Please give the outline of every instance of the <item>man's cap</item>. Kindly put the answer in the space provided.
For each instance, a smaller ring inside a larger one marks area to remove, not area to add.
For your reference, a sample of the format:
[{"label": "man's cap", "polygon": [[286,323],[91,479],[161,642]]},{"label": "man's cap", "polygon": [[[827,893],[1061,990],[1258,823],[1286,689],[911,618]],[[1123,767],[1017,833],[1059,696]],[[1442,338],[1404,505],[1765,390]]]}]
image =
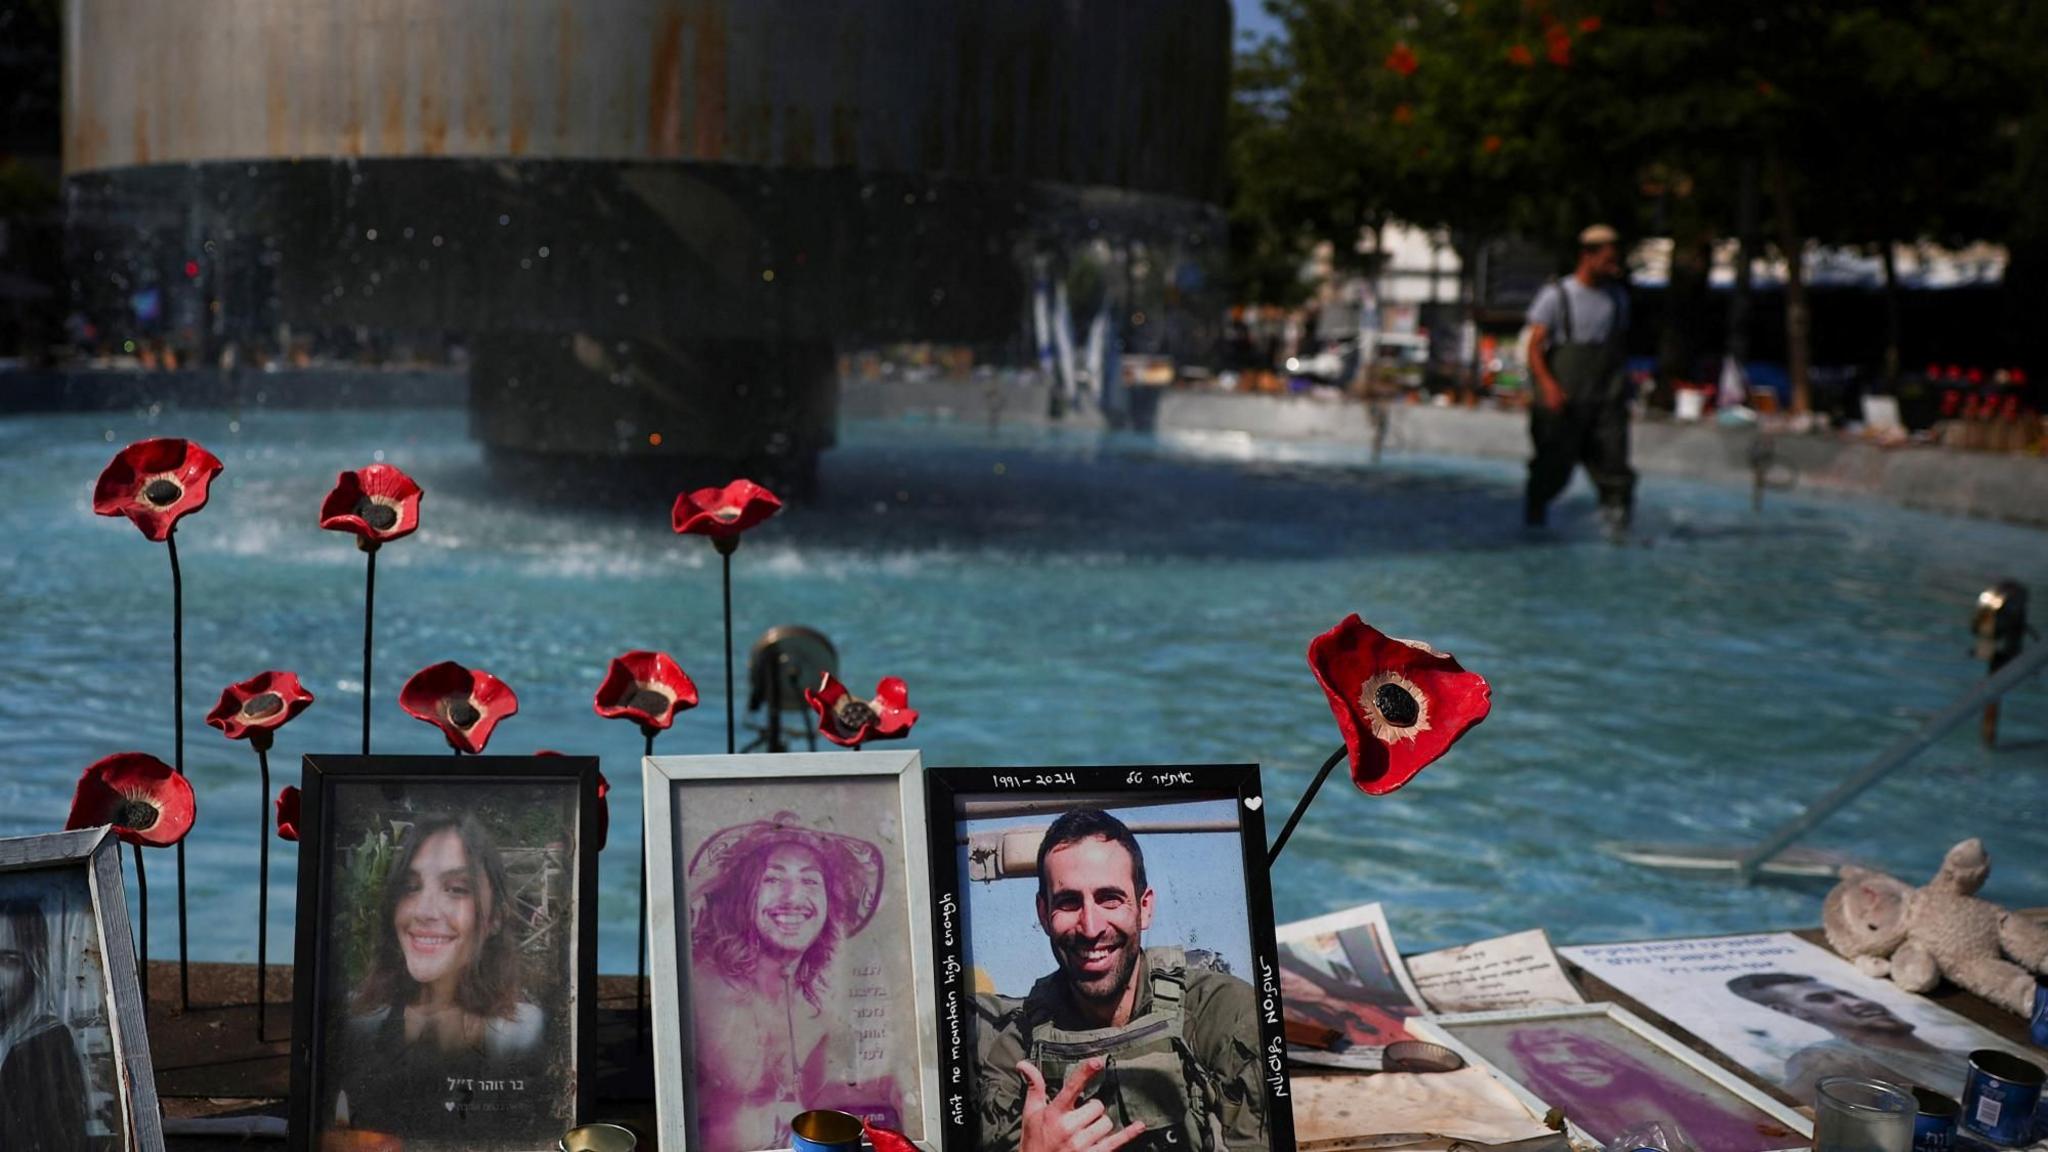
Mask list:
[{"label": "man's cap", "polygon": [[881,899],[884,862],[880,848],[856,837],[810,828],[791,812],[780,810],[767,819],[730,827],[711,836],[695,853],[688,868],[693,920],[710,894],[728,883],[734,874],[734,865],[753,852],[791,843],[808,849],[824,863],[829,873],[828,916],[838,920],[845,936],[857,934],[874,917]]},{"label": "man's cap", "polygon": [[1582,248],[1591,248],[1618,243],[1618,232],[1612,227],[1605,224],[1594,224],[1581,231],[1578,236],[1578,245]]}]

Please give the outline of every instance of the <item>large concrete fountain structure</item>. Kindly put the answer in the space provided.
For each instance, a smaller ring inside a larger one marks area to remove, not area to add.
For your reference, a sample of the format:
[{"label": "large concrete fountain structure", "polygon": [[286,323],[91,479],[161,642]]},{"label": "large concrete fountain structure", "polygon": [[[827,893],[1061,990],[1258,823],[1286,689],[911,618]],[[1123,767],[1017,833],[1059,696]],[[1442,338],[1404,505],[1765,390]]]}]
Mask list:
[{"label": "large concrete fountain structure", "polygon": [[210,347],[277,330],[365,333],[372,341],[451,333],[469,349],[473,426],[496,460],[653,461],[670,473],[758,466],[802,477],[835,433],[835,356],[860,344],[908,339],[998,343],[1027,332],[1031,270],[1086,245],[1164,269],[1181,304],[1222,253],[1217,209],[1231,29],[1227,0],[858,0],[176,0],[67,0],[64,54],[64,150],[76,296],[89,314],[119,314],[141,284],[161,286],[166,314],[196,326]]}]

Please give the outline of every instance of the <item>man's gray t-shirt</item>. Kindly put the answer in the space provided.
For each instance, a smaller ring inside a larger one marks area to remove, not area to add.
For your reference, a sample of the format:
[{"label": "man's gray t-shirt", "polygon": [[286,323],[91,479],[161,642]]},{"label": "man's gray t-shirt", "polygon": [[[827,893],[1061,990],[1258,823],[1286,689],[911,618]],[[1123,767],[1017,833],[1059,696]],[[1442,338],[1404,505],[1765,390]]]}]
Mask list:
[{"label": "man's gray t-shirt", "polygon": [[[1617,286],[1589,287],[1573,275],[1545,284],[1532,303],[1527,317],[1528,323],[1544,325],[1550,343],[1599,344],[1627,331],[1629,316],[1626,294]],[[1569,301],[1569,326],[1566,322],[1560,303],[1560,284]]]}]

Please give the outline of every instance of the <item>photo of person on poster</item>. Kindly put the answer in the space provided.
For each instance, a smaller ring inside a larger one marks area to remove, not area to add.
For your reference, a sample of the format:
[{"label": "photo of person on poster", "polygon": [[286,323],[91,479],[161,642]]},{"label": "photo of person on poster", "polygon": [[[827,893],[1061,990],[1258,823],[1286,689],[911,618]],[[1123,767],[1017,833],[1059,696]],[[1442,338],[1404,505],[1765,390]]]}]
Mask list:
[{"label": "photo of person on poster", "polygon": [[1656,1120],[1675,1122],[1696,1147],[1724,1152],[1762,1152],[1794,1146],[1800,1139],[1793,1131],[1754,1108],[1718,1090],[1673,1061],[1634,1041],[1602,1018],[1568,1023],[1530,1024],[1507,1032],[1504,1048],[1508,1059],[1495,1061],[1546,1103],[1559,1108],[1597,1140],[1611,1141],[1635,1124]]},{"label": "photo of person on poster", "polygon": [[851,1113],[893,1129],[901,1126],[910,1086],[899,1079],[884,1048],[872,1043],[887,997],[862,981],[873,965],[852,959],[884,899],[885,851],[872,841],[815,827],[788,810],[716,830],[696,849],[689,867],[691,994],[698,1110],[698,1143],[714,1152],[751,1152],[788,1145],[790,1120],[805,1110],[827,1108]]},{"label": "photo of person on poster", "polygon": [[1749,1001],[1827,1031],[1829,1037],[1799,1049],[1786,1060],[1786,1090],[1801,1099],[1810,1099],[1820,1079],[1830,1076],[1847,1075],[1870,1077],[1922,1087],[1952,1095],[1959,1094],[1968,1074],[1967,1053],[1939,1048],[1920,1037],[1914,1024],[1898,1016],[1882,1004],[1807,975],[1781,972],[1749,973],[1727,981],[1729,990]]},{"label": "photo of person on poster", "polygon": [[322,833],[332,920],[318,927],[328,956],[319,1013],[326,1032],[319,1059],[318,1123],[323,1130],[369,1131],[401,1137],[409,1148],[437,1150],[513,1147],[523,1133],[572,1121],[575,1114],[575,1030],[570,1023],[576,942],[576,785],[496,781],[490,790],[454,783],[336,783]]},{"label": "photo of person on poster", "polygon": [[70,982],[78,974],[52,968],[51,934],[43,902],[32,897],[0,894],[0,1148],[52,1152],[84,1152],[97,1146],[91,1135],[91,1118],[83,1063],[72,1031],[54,1014],[54,989]]},{"label": "photo of person on poster", "polygon": [[[1211,949],[1146,940],[1161,899],[1146,868],[1146,850],[1124,820],[1099,807],[1075,807],[1056,817],[1037,843],[1035,920],[1055,965],[1019,996],[984,990],[976,996],[974,1024],[981,1148],[990,1152],[1109,1152],[1122,1147],[1244,1152],[1269,1146],[1258,993]],[[1242,878],[1237,833],[1213,830],[1208,859],[1216,876]],[[1234,807],[1226,800],[1216,810],[1234,818]],[[1248,936],[1240,917],[1237,936]]]}]

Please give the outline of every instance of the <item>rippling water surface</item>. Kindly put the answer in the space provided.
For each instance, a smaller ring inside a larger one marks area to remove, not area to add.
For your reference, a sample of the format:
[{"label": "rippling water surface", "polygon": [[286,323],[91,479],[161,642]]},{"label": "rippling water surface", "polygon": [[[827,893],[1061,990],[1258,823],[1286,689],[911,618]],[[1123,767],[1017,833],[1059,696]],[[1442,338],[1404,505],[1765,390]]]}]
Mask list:
[{"label": "rippling water surface", "polygon": [[[1314,806],[1273,877],[1282,919],[1383,899],[1404,947],[1443,945],[1541,924],[1562,942],[1817,924],[1821,888],[1678,877],[1631,868],[1596,851],[1603,839],[1741,842],[1774,827],[1982,674],[1966,656],[1966,613],[1979,587],[2005,574],[2048,587],[2048,533],[1791,495],[1752,515],[1745,493],[1650,478],[1641,492],[1646,547],[1600,544],[1583,486],[1566,498],[1555,537],[1532,543],[1519,533],[1519,466],[1400,458],[1373,468],[1353,450],[1210,438],[1149,442],[1070,433],[896,424],[851,425],[826,461],[822,503],[791,511],[750,537],[734,569],[741,642],[776,623],[806,622],[831,634],[857,688],[892,673],[909,679],[927,764],[1259,761],[1276,825],[1339,736],[1302,658],[1306,640],[1348,613],[1452,651],[1494,683],[1494,715],[1402,793],[1378,800],[1332,786]],[[384,753],[444,752],[438,734],[397,710],[396,690],[409,671],[445,658],[487,668],[516,686],[524,709],[494,736],[493,753],[549,748],[602,755],[615,784],[612,846],[604,855],[603,968],[632,969],[638,734],[594,716],[589,700],[610,656],[636,646],[674,652],[706,696],[658,746],[668,754],[723,750],[718,578],[709,547],[671,534],[664,506],[629,517],[517,502],[492,487],[460,413],[165,413],[0,419],[0,619],[0,835],[59,829],[78,770],[118,749],[170,754],[167,560],[126,523],[90,514],[91,482],[118,446],[150,434],[198,438],[227,462],[213,504],[179,529],[187,602],[187,755],[202,811],[190,848],[195,958],[252,959],[258,792],[253,754],[201,723],[221,686],[270,666],[298,670],[320,701],[283,733],[275,757],[288,778],[299,754],[357,747],[362,561],[348,538],[316,529],[316,507],[338,471],[383,454],[427,487],[422,531],[379,556],[377,748]],[[1970,730],[1954,735],[1826,825],[1812,841],[1923,880],[1955,839],[1983,835],[1995,860],[1987,895],[2013,905],[2048,904],[2048,732],[2038,683],[2007,701],[2007,750],[1986,752]],[[273,953],[290,953],[295,851],[273,854]],[[172,955],[166,883],[152,885],[153,950]]]}]

